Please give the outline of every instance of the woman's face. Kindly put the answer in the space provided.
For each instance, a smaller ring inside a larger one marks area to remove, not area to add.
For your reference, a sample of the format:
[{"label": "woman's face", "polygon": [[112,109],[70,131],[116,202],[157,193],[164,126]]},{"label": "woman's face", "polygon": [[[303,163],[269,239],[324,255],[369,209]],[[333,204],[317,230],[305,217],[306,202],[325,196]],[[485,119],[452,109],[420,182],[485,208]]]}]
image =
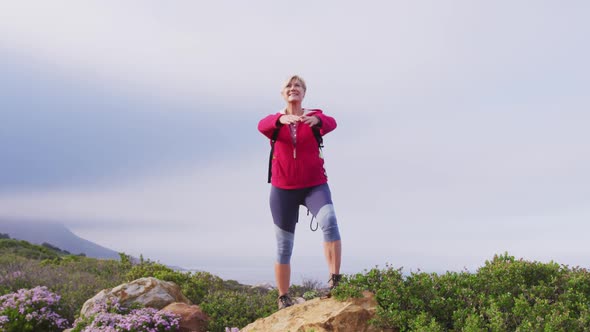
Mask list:
[{"label": "woman's face", "polygon": [[305,95],[305,91],[301,82],[296,79],[294,79],[286,83],[282,91],[282,95],[287,102],[301,102]]}]

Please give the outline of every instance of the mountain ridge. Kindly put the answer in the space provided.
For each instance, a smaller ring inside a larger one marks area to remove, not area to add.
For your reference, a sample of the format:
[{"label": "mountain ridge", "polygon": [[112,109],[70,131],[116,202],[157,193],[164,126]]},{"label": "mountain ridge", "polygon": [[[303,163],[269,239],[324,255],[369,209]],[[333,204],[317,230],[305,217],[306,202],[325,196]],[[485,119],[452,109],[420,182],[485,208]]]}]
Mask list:
[{"label": "mountain ridge", "polygon": [[0,219],[0,233],[7,234],[11,238],[21,240],[40,245],[44,243],[47,243],[69,252],[74,255],[83,254],[88,257],[106,259],[120,259],[119,252],[80,237],[75,234],[63,224],[55,221],[33,220],[22,220]]}]

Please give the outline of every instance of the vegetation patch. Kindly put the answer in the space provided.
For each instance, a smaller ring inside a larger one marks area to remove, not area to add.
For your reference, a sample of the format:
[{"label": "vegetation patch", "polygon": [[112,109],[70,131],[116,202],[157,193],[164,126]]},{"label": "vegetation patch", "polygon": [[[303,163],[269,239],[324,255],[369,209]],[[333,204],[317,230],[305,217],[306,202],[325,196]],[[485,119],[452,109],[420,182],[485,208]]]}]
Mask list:
[{"label": "vegetation patch", "polygon": [[375,293],[378,306],[376,316],[371,323],[377,326],[402,331],[590,331],[590,273],[585,269],[577,267],[573,268],[552,262],[548,263],[532,262],[504,254],[497,255],[474,273],[463,272],[449,272],[439,275],[434,273],[416,272],[405,275],[402,270],[388,266],[384,269],[374,269],[350,276],[333,292],[336,298],[342,300],[352,297],[359,297],[364,289]]},{"label": "vegetation patch", "polygon": [[[381,269],[377,268],[346,276],[332,293],[338,300],[359,297],[365,289],[374,293],[379,306],[371,323],[380,328],[400,331],[590,331],[590,273],[584,268],[570,267],[553,262],[545,263],[527,261],[504,254],[496,256],[474,272],[463,271],[440,274],[421,272],[404,273],[402,269],[387,265]],[[106,310],[111,315],[97,315],[89,320],[78,317],[82,304],[100,291],[143,277],[152,277],[176,283],[191,302],[199,305],[210,318],[209,331],[223,332],[233,327],[242,327],[277,310],[277,289],[254,288],[231,280],[224,280],[207,272],[193,272],[177,271],[157,262],[146,260],[133,261],[129,255],[121,254],[119,260],[104,260],[69,254],[49,244],[40,246],[4,237],[0,239],[0,295],[6,300],[0,301],[0,323],[4,331],[35,331],[35,324],[44,324],[43,329],[49,331],[76,325],[79,331],[106,323],[102,319],[125,321],[134,309],[136,317],[150,321],[157,313],[139,308]],[[305,279],[302,285],[293,285],[290,290],[291,296],[311,299],[320,295],[323,283]],[[30,316],[7,306],[7,299],[42,291],[46,295],[34,297],[43,300],[22,311]],[[41,312],[54,313],[54,320],[32,312]],[[149,329],[135,326],[134,331],[140,332]],[[171,317],[166,321],[175,325]]]}]

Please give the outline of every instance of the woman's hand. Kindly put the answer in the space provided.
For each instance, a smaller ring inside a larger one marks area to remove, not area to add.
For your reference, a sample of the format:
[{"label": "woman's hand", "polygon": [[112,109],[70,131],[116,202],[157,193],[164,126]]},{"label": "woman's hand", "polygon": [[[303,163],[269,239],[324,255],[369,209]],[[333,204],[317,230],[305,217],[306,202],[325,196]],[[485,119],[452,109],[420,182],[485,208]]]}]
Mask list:
[{"label": "woman's hand", "polygon": [[300,119],[300,121],[304,123],[309,125],[311,127],[318,125],[320,123],[320,119],[316,116],[301,116]]},{"label": "woman's hand", "polygon": [[290,124],[295,123],[299,121],[308,125],[311,127],[315,126],[320,124],[320,119],[316,116],[299,116],[295,115],[285,114],[286,115],[282,115],[279,119],[280,124]]},{"label": "woman's hand", "polygon": [[279,122],[282,124],[291,124],[300,121],[301,117],[296,115],[284,114],[286,115],[282,115],[279,119]]}]

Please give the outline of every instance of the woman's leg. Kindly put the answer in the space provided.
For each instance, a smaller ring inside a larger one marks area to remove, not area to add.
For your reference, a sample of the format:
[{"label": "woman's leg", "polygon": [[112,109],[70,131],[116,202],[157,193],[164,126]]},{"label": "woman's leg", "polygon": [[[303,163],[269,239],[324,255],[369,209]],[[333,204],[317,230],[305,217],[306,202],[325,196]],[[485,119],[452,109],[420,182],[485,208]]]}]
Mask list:
[{"label": "woman's leg", "polygon": [[335,240],[337,241],[324,242],[324,252],[327,262],[329,270],[331,275],[334,274],[340,274],[341,256],[342,253],[341,240]]},{"label": "woman's leg", "polygon": [[274,269],[279,296],[286,295],[288,292],[290,284],[290,263],[294,242],[294,234],[299,212],[300,198],[304,192],[300,190],[285,190],[274,187],[271,187],[270,202],[270,206],[273,219],[277,244],[277,258]]},{"label": "woman's leg", "polygon": [[313,188],[306,197],[305,203],[316,219],[322,230],[324,239],[324,252],[332,281],[332,275],[336,275],[340,274],[342,247],[337,221],[331,197],[331,193],[327,184],[325,184]]},{"label": "woman's leg", "polygon": [[280,296],[287,294],[289,289],[290,283],[290,275],[291,271],[290,264],[282,264],[277,262],[275,265],[275,278],[277,285],[278,291]]}]

